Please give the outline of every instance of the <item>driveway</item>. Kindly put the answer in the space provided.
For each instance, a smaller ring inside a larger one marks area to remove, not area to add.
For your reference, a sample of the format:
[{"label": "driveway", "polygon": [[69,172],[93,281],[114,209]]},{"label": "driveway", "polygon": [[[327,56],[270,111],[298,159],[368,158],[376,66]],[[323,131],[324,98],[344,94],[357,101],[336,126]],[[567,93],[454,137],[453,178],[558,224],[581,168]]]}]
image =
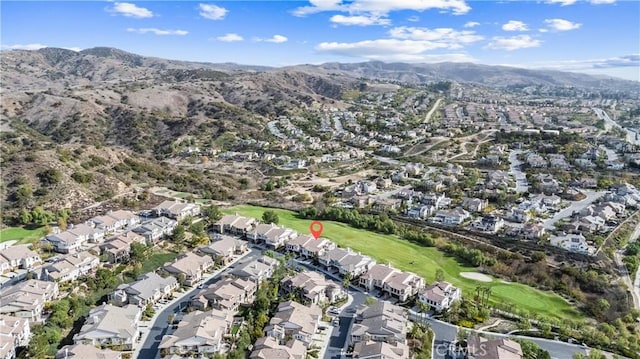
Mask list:
[{"label": "driveway", "polygon": [[523,193],[529,191],[529,187],[528,182],[526,178],[526,174],[522,172],[520,167],[522,162],[518,160],[517,156],[523,152],[519,150],[513,150],[509,156],[510,168],[508,173],[512,175],[516,183],[515,189],[516,193]]},{"label": "driveway", "polygon": [[564,218],[570,217],[574,211],[579,212],[586,207],[603,196],[607,191],[585,191],[583,192],[586,196],[585,199],[578,201],[572,201],[570,206],[562,210],[555,214],[552,218],[544,220],[543,223],[545,229],[550,230],[555,229],[554,224],[558,221]]}]

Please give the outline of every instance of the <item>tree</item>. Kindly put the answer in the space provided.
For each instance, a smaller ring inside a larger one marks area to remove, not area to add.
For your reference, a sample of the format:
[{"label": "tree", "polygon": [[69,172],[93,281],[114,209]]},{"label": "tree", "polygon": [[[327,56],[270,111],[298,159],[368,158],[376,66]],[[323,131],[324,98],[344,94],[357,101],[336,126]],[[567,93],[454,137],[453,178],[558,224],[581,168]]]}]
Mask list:
[{"label": "tree", "polygon": [[445,280],[444,272],[441,268],[437,269],[435,275],[435,279],[437,282],[441,282]]},{"label": "tree", "polygon": [[62,173],[60,170],[54,169],[48,169],[41,172],[37,175],[43,185],[48,186],[56,184],[60,182],[62,178]]},{"label": "tree", "polygon": [[67,222],[65,218],[61,217],[59,218],[58,219],[57,224],[61,231],[65,231],[67,228]]},{"label": "tree", "polygon": [[269,223],[278,224],[279,220],[279,218],[276,212],[272,210],[268,210],[264,212],[262,216],[262,221],[265,223]]},{"label": "tree", "polygon": [[175,228],[173,234],[173,241],[177,243],[182,243],[185,239],[185,226],[182,224],[178,224]]},{"label": "tree", "polygon": [[19,216],[18,214],[18,222],[24,225],[32,223],[33,217],[32,219],[31,212],[26,209],[22,209],[20,212]]},{"label": "tree", "polygon": [[144,262],[147,258],[149,253],[149,248],[144,244],[137,242],[133,242],[130,247],[130,260],[136,263],[140,263]]},{"label": "tree", "polygon": [[219,208],[218,206],[212,205],[211,206],[205,207],[203,210],[203,214],[207,221],[210,225],[216,222],[220,219],[222,218],[222,213]]}]

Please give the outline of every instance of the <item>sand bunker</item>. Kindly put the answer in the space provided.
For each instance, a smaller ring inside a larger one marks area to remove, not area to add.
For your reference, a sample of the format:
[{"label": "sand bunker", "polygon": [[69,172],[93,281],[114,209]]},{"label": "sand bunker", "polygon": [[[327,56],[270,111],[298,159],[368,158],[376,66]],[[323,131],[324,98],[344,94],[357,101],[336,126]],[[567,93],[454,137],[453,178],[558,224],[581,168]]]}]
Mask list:
[{"label": "sand bunker", "polygon": [[476,272],[461,272],[460,275],[461,276],[465,278],[483,282],[491,282],[492,278],[484,274]]}]

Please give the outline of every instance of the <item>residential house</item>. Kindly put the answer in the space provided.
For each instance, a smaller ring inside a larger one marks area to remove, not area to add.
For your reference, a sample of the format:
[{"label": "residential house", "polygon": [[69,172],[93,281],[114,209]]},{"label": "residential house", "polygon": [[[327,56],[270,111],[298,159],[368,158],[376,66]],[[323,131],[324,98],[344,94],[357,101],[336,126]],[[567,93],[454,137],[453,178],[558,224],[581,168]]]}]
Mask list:
[{"label": "residential house", "polygon": [[[11,271],[12,268],[11,267],[8,260],[2,256],[0,254],[0,274],[3,274],[7,272]],[[1,283],[0,286],[1,288]]]},{"label": "residential house", "polygon": [[318,238],[316,241],[315,237],[313,241],[308,241],[303,244],[301,248],[301,254],[306,258],[318,258],[322,256],[329,250],[335,249],[336,247],[335,243],[332,242],[327,239],[323,238]]},{"label": "residential house", "polygon": [[173,201],[164,201],[153,209],[158,216],[165,216],[173,219],[179,221],[188,216],[194,217],[200,215],[200,205],[193,203],[188,203]]},{"label": "residential house", "polygon": [[304,359],[306,356],[307,350],[305,346],[300,340],[292,339],[283,344],[281,344],[273,337],[268,336],[257,339],[253,347],[253,351],[250,355],[249,359]]},{"label": "residential house", "polygon": [[74,234],[69,231],[63,231],[63,232],[46,235],[45,239],[53,246],[54,251],[61,253],[73,253],[79,250],[82,244],[87,241],[85,237],[80,237]]},{"label": "residential house", "polygon": [[383,285],[383,291],[398,299],[401,302],[406,302],[411,297],[419,293],[423,289],[425,284],[423,278],[407,271],[393,274]]},{"label": "residential house", "polygon": [[13,245],[5,248],[0,251],[0,256],[5,258],[10,268],[15,269],[26,269],[28,270],[42,263],[42,259],[40,258],[39,254],[29,248],[29,245]]},{"label": "residential house", "polygon": [[304,303],[311,303],[315,304],[324,303],[331,303],[347,296],[341,285],[339,285],[331,281],[326,280],[324,276],[314,271],[301,271],[292,276],[288,276],[283,279],[280,287],[283,292],[287,294],[291,293],[297,296],[300,301]]},{"label": "residential house", "polygon": [[549,238],[550,244],[564,249],[571,252],[589,255],[594,255],[596,251],[596,248],[588,243],[584,236],[581,234],[567,234],[569,235],[557,236],[552,236]]},{"label": "residential house", "polygon": [[138,234],[133,231],[128,231],[116,237],[116,239],[118,239],[129,244],[130,245],[135,242],[142,244],[147,244],[145,237]]},{"label": "residential house", "polygon": [[39,295],[17,291],[0,296],[0,314],[3,314],[26,319],[33,323],[41,323],[43,320],[42,314],[44,309],[45,300]]},{"label": "residential house", "polygon": [[215,310],[204,312],[196,311],[186,314],[179,323],[176,330],[170,335],[163,336],[159,346],[159,350],[165,350],[171,355],[177,355],[181,357],[190,356],[205,357],[222,350],[224,336],[229,333],[233,320],[231,313]]},{"label": "residential house", "polygon": [[448,207],[451,203],[451,199],[447,197],[444,193],[427,193],[422,197],[421,202],[422,204],[433,207],[437,210]]},{"label": "residential house", "polygon": [[44,267],[40,278],[51,281],[60,282],[72,281],[83,275],[87,275],[100,265],[99,258],[87,252],[71,253],[67,255],[58,261]]},{"label": "residential house", "polygon": [[223,235],[217,240],[206,246],[201,247],[197,250],[204,254],[210,255],[216,263],[223,264],[227,264],[232,260],[234,255],[245,253],[248,249],[246,241],[238,239],[237,238]]},{"label": "residential house", "polygon": [[104,239],[105,235],[105,231],[99,228],[95,228],[87,224],[82,223],[75,225],[70,225],[67,231],[76,236],[77,237],[82,238],[86,241],[97,243],[101,243]]},{"label": "residential house", "polygon": [[75,344],[71,345],[67,345],[61,348],[55,355],[55,359],[122,359],[122,353],[108,349],[104,349],[98,348],[92,345],[82,344]]},{"label": "residential house", "polygon": [[391,267],[390,265],[376,264],[369,269],[366,273],[360,276],[357,283],[368,291],[372,291],[375,289],[382,290],[385,282],[389,280],[393,275],[400,273],[400,271]]},{"label": "residential house", "polygon": [[108,213],[104,215],[91,218],[87,223],[94,228],[102,230],[107,234],[129,227],[132,228],[140,223],[140,218],[130,211],[122,210],[108,212]]},{"label": "residential house", "polygon": [[329,268],[337,269],[340,274],[344,276],[348,273],[350,274],[351,278],[355,278],[368,271],[371,267],[375,265],[375,260],[367,256],[352,252],[350,248],[345,249],[335,248],[334,249],[327,251],[323,256],[319,257],[319,262]]},{"label": "residential house", "polygon": [[378,301],[377,303],[359,309],[356,315],[356,319],[351,331],[351,343],[366,342],[371,341],[393,343],[406,343],[406,336],[409,322],[406,310],[387,301]]},{"label": "residential house", "polygon": [[322,317],[322,309],[318,306],[314,304],[307,306],[291,301],[279,303],[276,312],[265,329],[266,335],[274,337],[282,341],[286,338],[291,338],[299,340],[307,347],[311,345],[313,337],[318,328],[319,322]]},{"label": "residential house", "polygon": [[545,236],[546,232],[546,230],[544,226],[540,224],[525,224],[522,228],[522,235],[523,235],[525,239],[533,240],[537,240],[541,239]]},{"label": "residential house", "polygon": [[265,256],[260,257],[260,258],[240,263],[235,266],[235,269],[232,270],[231,275],[241,278],[247,278],[252,280],[257,283],[259,283],[263,280],[272,276],[275,268],[278,264],[277,260],[273,258]]},{"label": "residential house", "polygon": [[213,267],[214,263],[211,257],[198,255],[192,252],[188,252],[174,260],[173,262],[165,264],[162,269],[164,271],[177,277],[181,283],[186,285],[191,286],[202,280],[204,273]]},{"label": "residential house", "polygon": [[268,247],[276,249],[284,246],[286,242],[297,237],[297,232],[294,231],[288,228],[276,226],[275,224],[258,224],[254,229],[246,234],[248,238],[255,242],[263,242]]},{"label": "residential house", "polygon": [[30,325],[28,320],[24,318],[19,318],[12,316],[0,314],[0,338],[8,338],[12,340],[15,347],[26,347],[29,343],[31,335]]},{"label": "residential house", "polygon": [[491,216],[484,216],[472,224],[472,227],[478,230],[491,233],[497,233],[500,229],[504,227],[505,223],[501,217]]},{"label": "residential house", "polygon": [[177,225],[177,221],[166,217],[158,217],[137,227],[133,229],[133,232],[137,233],[145,238],[148,244],[154,243],[166,236],[172,235]]},{"label": "residential house", "polygon": [[311,235],[300,235],[295,238],[288,241],[286,243],[285,247],[286,251],[291,252],[298,254],[301,254],[302,250],[302,248],[306,243],[315,241],[317,239]]},{"label": "residential house", "polygon": [[439,210],[431,220],[434,223],[446,225],[460,225],[471,216],[468,211],[458,207],[450,210]]},{"label": "residential house", "polygon": [[236,214],[234,215],[225,215],[218,221],[214,224],[214,228],[220,233],[231,233],[237,235],[244,236],[253,230],[254,224],[258,222],[253,218],[249,218],[240,216]]},{"label": "residential house", "polygon": [[522,359],[524,355],[520,344],[508,338],[490,339],[474,334],[467,341],[467,359]]},{"label": "residential house", "polygon": [[0,336],[0,359],[15,359],[16,357],[16,351],[15,344],[12,338]]},{"label": "residential house", "polygon": [[124,306],[130,304],[136,305],[143,308],[149,304],[153,304],[163,298],[168,298],[174,290],[180,286],[177,281],[173,276],[162,277],[154,272],[149,272],[138,277],[135,282],[119,285],[115,291],[109,295],[109,302],[117,306]]},{"label": "residential house", "polygon": [[109,304],[102,304],[89,312],[84,324],[80,330],[73,338],[75,344],[87,344],[97,346],[111,346],[116,345],[120,346],[126,350],[133,350],[140,335],[138,324],[141,316],[141,311],[139,307],[134,305],[128,305],[120,307]]},{"label": "residential house", "polygon": [[447,282],[435,282],[423,289],[419,294],[418,299],[422,302],[430,307],[437,312],[440,312],[449,308],[453,302],[461,299],[461,290],[458,288]]},{"label": "residential house", "polygon": [[195,294],[190,302],[190,306],[200,310],[206,310],[210,308],[214,308],[220,310],[234,312],[238,310],[239,305],[248,304],[253,302],[258,285],[251,280],[242,278],[227,277],[201,290]]},{"label": "residential house", "polygon": [[408,359],[411,357],[410,350],[407,344],[401,342],[389,343],[377,341],[362,341],[356,343],[353,349],[352,358],[357,359]]},{"label": "residential house", "polygon": [[488,200],[484,199],[485,200],[478,198],[470,198],[466,197],[462,199],[461,207],[464,209],[472,213],[478,213],[484,211],[488,206]]},{"label": "residential house", "polygon": [[59,294],[59,288],[57,283],[55,283],[31,279],[6,288],[0,292],[0,314],[4,314],[20,318],[24,318],[32,322],[42,322],[42,313],[44,309],[44,304],[57,298]]},{"label": "residential house", "polygon": [[416,206],[411,208],[406,211],[406,215],[411,218],[421,219],[425,219],[430,216],[435,212],[435,207],[431,206],[423,205],[419,206]]},{"label": "residential house", "polygon": [[107,256],[107,261],[110,263],[120,263],[128,261],[130,256],[130,244],[117,238],[114,238],[100,245],[101,253]]}]

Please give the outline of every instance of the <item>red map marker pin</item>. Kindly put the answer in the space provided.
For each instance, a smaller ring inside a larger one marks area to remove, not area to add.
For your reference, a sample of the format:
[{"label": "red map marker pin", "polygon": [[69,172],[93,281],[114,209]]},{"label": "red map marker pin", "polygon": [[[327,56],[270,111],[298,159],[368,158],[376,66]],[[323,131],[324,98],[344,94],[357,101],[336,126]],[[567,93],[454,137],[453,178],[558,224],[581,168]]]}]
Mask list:
[{"label": "red map marker pin", "polygon": [[316,240],[319,238],[323,230],[323,226],[321,222],[319,221],[313,221],[312,223],[311,221],[310,228],[309,226],[310,231]]}]

